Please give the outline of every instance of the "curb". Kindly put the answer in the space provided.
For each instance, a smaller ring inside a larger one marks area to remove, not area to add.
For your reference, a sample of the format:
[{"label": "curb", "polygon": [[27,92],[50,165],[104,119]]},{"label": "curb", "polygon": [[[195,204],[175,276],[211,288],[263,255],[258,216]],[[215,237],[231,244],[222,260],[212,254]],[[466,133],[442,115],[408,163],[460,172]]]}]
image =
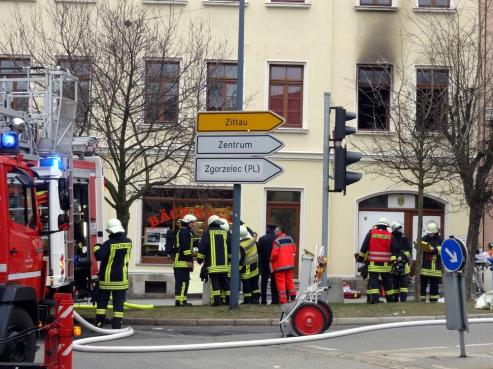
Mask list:
[{"label": "curb", "polygon": [[[237,319],[168,319],[162,318],[158,319],[148,318],[124,318],[123,323],[127,325],[171,326],[279,326],[279,319],[261,318]],[[406,321],[429,320],[436,320],[445,319],[445,316],[401,316],[399,317],[373,317],[333,318],[333,325],[358,325],[381,324]],[[492,318],[493,314],[471,314],[468,318]]]}]

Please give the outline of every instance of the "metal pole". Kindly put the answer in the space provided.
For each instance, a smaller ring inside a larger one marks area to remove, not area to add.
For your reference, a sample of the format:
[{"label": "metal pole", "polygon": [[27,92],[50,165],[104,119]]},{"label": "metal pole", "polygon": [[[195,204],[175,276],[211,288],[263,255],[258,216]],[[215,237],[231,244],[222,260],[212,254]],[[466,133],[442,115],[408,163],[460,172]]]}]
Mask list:
[{"label": "metal pole", "polygon": [[[323,164],[322,195],[322,236],[321,238],[324,249],[324,256],[328,258],[328,228],[329,206],[329,195],[328,191],[329,187],[329,150],[330,128],[330,92],[324,92],[324,123],[323,146]],[[327,270],[323,275],[322,282],[322,286],[326,285],[327,279]]]},{"label": "metal pole", "polygon": [[463,277],[462,273],[457,273],[458,287],[458,297],[460,324],[459,335],[460,353],[460,357],[466,357],[464,337],[464,329],[466,326],[468,318],[467,317],[467,311],[464,305],[464,295],[463,284],[462,277]]},{"label": "metal pole", "polygon": [[[235,184],[233,191],[233,227],[231,247],[231,271],[230,294],[230,309],[237,309],[239,306],[239,286],[240,282],[239,277],[239,254],[240,242],[239,231],[241,215],[241,184]],[[239,21],[238,40],[237,81],[236,102],[237,110],[239,111],[243,110],[243,80],[244,58],[244,20],[245,0],[239,0]]]}]

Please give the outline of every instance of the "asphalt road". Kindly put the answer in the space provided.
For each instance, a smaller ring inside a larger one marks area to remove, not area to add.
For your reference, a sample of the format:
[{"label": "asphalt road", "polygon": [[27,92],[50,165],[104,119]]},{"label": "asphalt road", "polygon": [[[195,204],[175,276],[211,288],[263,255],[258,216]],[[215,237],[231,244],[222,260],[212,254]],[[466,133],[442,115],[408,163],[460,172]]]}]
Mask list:
[{"label": "asphalt road", "polygon": [[[467,358],[459,358],[459,340],[457,331],[447,331],[444,326],[404,328],[366,333],[333,339],[294,344],[250,348],[168,353],[118,354],[101,354],[74,352],[74,369],[150,369],[165,368],[264,369],[304,368],[365,369],[383,368],[404,369],[493,369],[493,324],[471,325],[470,332],[465,334]],[[147,327],[136,327],[136,334],[130,338],[105,343],[101,345],[159,345],[216,342],[279,338],[280,334],[276,327]],[[351,326],[337,326],[329,330],[338,330],[352,328]]]}]

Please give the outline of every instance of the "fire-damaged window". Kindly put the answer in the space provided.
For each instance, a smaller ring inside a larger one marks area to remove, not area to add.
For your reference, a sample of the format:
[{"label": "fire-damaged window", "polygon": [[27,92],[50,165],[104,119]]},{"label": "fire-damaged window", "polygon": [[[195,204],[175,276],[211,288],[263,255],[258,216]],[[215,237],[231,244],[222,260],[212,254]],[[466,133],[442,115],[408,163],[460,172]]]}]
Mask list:
[{"label": "fire-damaged window", "polygon": [[[27,82],[23,81],[6,82],[1,80],[3,78],[27,78],[28,67],[30,67],[30,59],[25,57],[18,57],[0,56],[0,91],[6,89],[11,92],[27,92],[28,86]],[[15,97],[11,100],[9,108],[16,110],[28,111],[29,101],[29,97],[25,96],[18,96],[20,97]]]},{"label": "fire-damaged window", "polygon": [[212,111],[221,111],[236,110],[237,78],[237,63],[213,62],[209,62],[207,65],[207,110]]},{"label": "fire-damaged window", "polygon": [[448,69],[419,68],[417,72],[416,101],[416,124],[420,127],[429,130],[435,131],[447,124],[448,108]]},{"label": "fire-damaged window", "polygon": [[358,130],[389,130],[390,112],[389,114],[390,104],[392,73],[392,67],[389,65],[359,65],[357,70],[358,82]]}]

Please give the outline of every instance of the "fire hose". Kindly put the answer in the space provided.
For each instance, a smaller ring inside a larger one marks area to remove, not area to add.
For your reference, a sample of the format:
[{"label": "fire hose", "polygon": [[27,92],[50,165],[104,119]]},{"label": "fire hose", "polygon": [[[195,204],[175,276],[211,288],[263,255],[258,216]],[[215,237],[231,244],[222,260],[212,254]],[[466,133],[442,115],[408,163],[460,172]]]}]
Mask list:
[{"label": "fire hose", "polygon": [[[265,346],[306,342],[329,339],[368,332],[388,329],[424,326],[445,325],[446,319],[390,323],[380,324],[342,330],[340,331],[307,336],[256,340],[194,344],[178,345],[144,346],[100,346],[88,345],[94,343],[108,341],[131,336],[135,331],[130,327],[118,330],[103,329],[95,327],[86,321],[75,311],[74,316],[77,321],[87,328],[98,333],[106,335],[81,339],[73,341],[73,349],[77,351],[100,353],[134,353],[157,352],[173,352],[222,349]],[[493,318],[475,318],[469,320],[469,324],[484,323],[493,323]]]}]

